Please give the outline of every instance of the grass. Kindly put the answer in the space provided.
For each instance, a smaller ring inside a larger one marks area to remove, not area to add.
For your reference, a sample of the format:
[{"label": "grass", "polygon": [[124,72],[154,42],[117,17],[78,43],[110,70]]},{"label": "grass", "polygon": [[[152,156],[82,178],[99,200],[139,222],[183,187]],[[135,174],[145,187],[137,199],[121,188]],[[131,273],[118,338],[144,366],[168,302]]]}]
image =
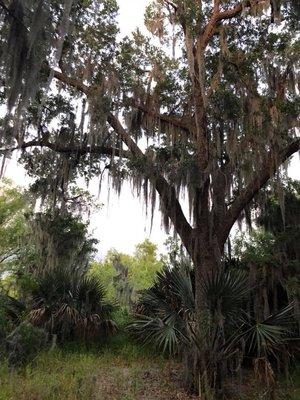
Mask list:
[{"label": "grass", "polygon": [[[89,348],[74,342],[63,349],[57,348],[50,352],[41,353],[32,363],[16,371],[10,372],[4,363],[0,368],[0,400],[176,400],[188,400],[194,398],[186,394],[182,387],[181,377],[182,366],[175,361],[166,359],[159,355],[155,354],[149,349],[143,348],[135,343],[123,333],[115,336],[105,345]],[[280,399],[300,400],[300,366],[294,374],[294,380],[295,388],[287,392],[282,392]],[[246,396],[235,397],[235,400],[266,399],[263,395],[258,393],[258,389],[249,380]]]},{"label": "grass", "polygon": [[9,372],[6,365],[2,365],[0,369],[0,400],[119,400],[185,399],[188,399],[180,387],[179,375],[180,365],[173,361],[165,359],[152,353],[147,349],[143,349],[126,338],[116,335],[112,341],[101,349],[97,348],[88,349],[83,346],[74,345],[64,349],[58,349],[40,354],[31,364],[17,371]]}]

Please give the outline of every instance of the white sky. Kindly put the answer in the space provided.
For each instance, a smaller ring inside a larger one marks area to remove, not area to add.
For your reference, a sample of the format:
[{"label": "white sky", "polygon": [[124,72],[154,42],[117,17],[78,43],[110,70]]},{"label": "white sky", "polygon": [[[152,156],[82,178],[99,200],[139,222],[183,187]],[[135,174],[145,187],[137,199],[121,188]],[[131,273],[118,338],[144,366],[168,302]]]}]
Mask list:
[{"label": "white sky", "polygon": [[143,31],[144,26],[143,22],[144,18],[145,7],[152,1],[148,0],[119,0],[119,5],[120,9],[119,14],[119,19],[121,34],[126,35],[130,34],[137,27]]},{"label": "white sky", "polygon": [[[99,256],[102,258],[110,248],[114,248],[122,252],[132,253],[136,244],[148,238],[158,245],[160,251],[163,251],[163,244],[167,237],[161,225],[161,218],[159,212],[155,212],[152,231],[150,235],[150,218],[145,218],[145,210],[143,206],[143,200],[135,197],[132,193],[129,184],[125,183],[119,199],[112,191],[110,194],[110,199],[108,204],[107,187],[103,185],[99,200],[100,203],[104,204],[103,208],[92,215],[91,220],[91,227],[94,236],[100,241],[99,246]],[[137,26],[143,31],[143,23],[145,7],[151,0],[119,0],[120,10],[119,21],[122,36],[129,35]],[[6,176],[11,178],[17,185],[25,185],[29,183],[21,166],[17,166],[16,155],[6,168]],[[294,179],[300,179],[299,157],[296,155],[292,161],[289,175]],[[91,192],[97,197],[99,181],[94,179],[89,188]]]}]

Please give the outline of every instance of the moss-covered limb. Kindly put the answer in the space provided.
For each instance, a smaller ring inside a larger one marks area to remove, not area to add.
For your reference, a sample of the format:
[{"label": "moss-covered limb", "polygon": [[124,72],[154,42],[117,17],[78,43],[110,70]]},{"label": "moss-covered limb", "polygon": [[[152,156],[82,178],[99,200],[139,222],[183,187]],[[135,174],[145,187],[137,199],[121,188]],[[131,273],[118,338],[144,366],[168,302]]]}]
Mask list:
[{"label": "moss-covered limb", "polygon": [[141,102],[136,99],[132,98],[127,98],[124,104],[128,104],[127,103],[134,108],[135,108],[152,117],[165,124],[167,124],[174,128],[178,128],[189,134],[191,133],[191,126],[190,121],[187,120],[183,117],[172,115],[164,114],[152,109],[146,105],[141,103]]},{"label": "moss-covered limb", "polygon": [[44,147],[49,149],[55,152],[63,154],[73,154],[78,156],[82,156],[88,154],[92,154],[102,156],[114,156],[124,158],[129,158],[130,156],[128,151],[112,147],[101,146],[93,145],[90,146],[86,145],[65,145],[61,143],[53,143],[47,140],[38,139],[26,142],[25,142],[18,146],[11,148],[0,149],[2,153],[8,152],[12,152],[16,150],[24,150],[30,148],[38,147],[42,148]]},{"label": "moss-covered limb", "polygon": [[[192,229],[183,213],[174,188],[170,185],[164,177],[160,175],[153,165],[150,165],[146,176],[150,179],[160,195],[167,217],[171,219],[173,223],[177,228],[186,244],[191,243],[190,236]],[[83,154],[92,153],[103,154],[111,156],[116,155],[124,158],[130,154],[126,151],[115,149],[107,148],[103,146],[87,146],[75,147],[53,144],[48,141],[39,140],[41,141],[32,141],[28,143],[24,143],[21,147],[24,149],[29,147],[40,146],[49,148],[60,153],[74,153],[78,155]],[[109,123],[128,148],[130,153],[135,157],[145,158],[144,154],[129,134],[123,127],[119,120],[113,113],[109,113],[107,119]],[[71,78],[64,74],[57,71],[53,71],[54,77],[64,83],[75,88],[88,96],[92,93],[92,89],[79,80]]]},{"label": "moss-covered limb", "polygon": [[[159,174],[150,161],[150,165],[148,165],[147,177],[148,177],[160,195],[166,215],[173,223],[185,244],[188,246],[190,252],[192,252],[191,243],[192,226],[188,222],[182,210],[180,203],[177,198],[176,191],[161,174]],[[108,122],[126,145],[133,156],[144,159],[145,156],[139,147],[132,138],[130,134],[125,130],[117,117],[113,113],[109,113],[107,120]],[[91,92],[91,89],[78,80],[70,78],[63,74],[55,72],[54,76],[61,81],[74,87],[87,95]]]},{"label": "moss-covered limb", "polygon": [[[66,74],[56,70],[52,71],[54,77],[63,83],[71,87],[75,88],[81,92],[87,95],[88,95],[92,92],[92,88],[83,83],[82,81],[76,78],[71,77]],[[51,69],[48,68],[50,67],[44,66],[44,68],[47,72],[51,73]]]},{"label": "moss-covered limb", "polygon": [[[148,166],[147,177],[160,195],[160,198],[164,208],[164,213],[172,222],[176,230],[180,235],[183,241],[190,251],[191,249],[191,241],[192,227],[188,222],[183,212],[179,201],[178,200],[175,189],[168,182],[153,166],[151,162]],[[142,158],[146,158],[141,150],[121,124],[117,117],[110,113],[108,120],[111,125],[118,134],[134,156]]]},{"label": "moss-covered limb", "polygon": [[300,150],[300,139],[298,138],[293,141],[282,149],[278,151],[270,151],[266,156],[262,164],[255,175],[250,181],[248,185],[244,188],[229,208],[226,213],[223,224],[220,225],[219,232],[219,240],[220,244],[224,244],[227,239],[233,224],[235,223],[243,209],[250,203],[253,198],[276,172],[281,164],[283,163],[295,153]]}]

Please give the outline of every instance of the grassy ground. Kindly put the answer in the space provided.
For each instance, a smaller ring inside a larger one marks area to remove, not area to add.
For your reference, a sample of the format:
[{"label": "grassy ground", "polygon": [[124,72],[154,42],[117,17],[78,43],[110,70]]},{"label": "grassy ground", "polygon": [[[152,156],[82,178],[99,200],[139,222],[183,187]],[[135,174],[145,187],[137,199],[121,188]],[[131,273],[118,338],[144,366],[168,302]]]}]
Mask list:
[{"label": "grassy ground", "polygon": [[6,365],[2,365],[0,372],[0,400],[153,400],[169,400],[178,399],[184,400],[193,398],[187,396],[182,388],[182,383],[179,378],[180,374],[180,365],[175,362],[150,353],[129,341],[119,343],[117,338],[107,348],[89,350],[82,348],[59,349],[39,355],[33,363],[17,372],[9,372]]},{"label": "grassy ground", "polygon": [[[175,361],[167,360],[140,347],[128,339],[117,335],[112,342],[101,348],[88,349],[75,345],[63,350],[57,349],[39,355],[34,362],[16,372],[9,372],[6,365],[0,366],[0,400],[177,400],[187,400],[195,398],[187,395],[184,391],[181,379],[181,365]],[[295,389],[284,393],[282,399],[300,400],[300,370],[295,375]],[[235,399],[248,400],[265,399],[263,395],[258,393],[254,386],[249,383],[248,393],[242,397],[235,397]]]}]

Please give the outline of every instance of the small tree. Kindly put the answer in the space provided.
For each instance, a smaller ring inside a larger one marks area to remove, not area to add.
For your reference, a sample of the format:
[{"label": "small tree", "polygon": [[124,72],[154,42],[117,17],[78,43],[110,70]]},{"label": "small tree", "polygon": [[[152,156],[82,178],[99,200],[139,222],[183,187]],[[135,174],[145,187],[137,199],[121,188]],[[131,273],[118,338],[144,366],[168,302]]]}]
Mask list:
[{"label": "small tree", "polygon": [[110,250],[102,263],[92,263],[91,274],[98,277],[108,290],[111,299],[115,299],[122,305],[130,307],[139,297],[139,292],[149,287],[153,284],[156,274],[162,267],[162,263],[157,256],[157,247],[147,239],[145,241],[136,245],[136,250],[132,256],[118,252],[115,250]]},{"label": "small tree", "polygon": [[149,287],[152,285],[156,275],[162,268],[162,262],[158,259],[157,250],[157,246],[149,240],[145,239],[142,243],[139,243],[136,247],[134,255],[132,260],[132,264],[129,273],[129,280],[133,286],[136,292],[140,291]]}]

